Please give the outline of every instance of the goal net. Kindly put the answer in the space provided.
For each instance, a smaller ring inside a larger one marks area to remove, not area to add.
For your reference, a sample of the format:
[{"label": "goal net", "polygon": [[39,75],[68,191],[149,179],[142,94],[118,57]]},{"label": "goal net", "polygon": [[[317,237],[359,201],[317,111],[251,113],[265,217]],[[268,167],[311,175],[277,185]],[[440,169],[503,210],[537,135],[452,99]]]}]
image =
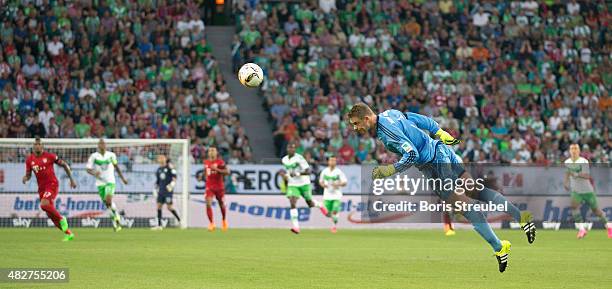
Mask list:
[{"label": "goal net", "polygon": [[[106,149],[116,154],[119,167],[128,182],[124,184],[115,171],[116,189],[113,199],[122,217],[123,227],[148,227],[157,225],[157,199],[155,194],[156,172],[159,167],[158,160],[159,155],[167,156],[178,177],[174,188],[173,203],[181,218],[180,226],[185,228],[188,222],[189,178],[189,141],[180,139],[158,139],[154,140],[136,139],[105,139]],[[99,196],[94,177],[86,172],[86,164],[90,155],[97,151],[99,139],[42,139],[44,150],[55,154],[70,164],[74,178],[77,183],[77,189],[70,188],[68,179],[63,169],[56,165],[55,172],[59,182],[59,194],[54,204],[62,215],[67,216],[71,226],[80,227],[113,227],[104,203]],[[0,227],[41,227],[53,226],[40,209],[35,175],[26,185],[21,182],[25,172],[25,160],[32,151],[34,139],[0,139]],[[163,211],[162,224],[167,227],[179,226],[174,217],[164,206]]]}]

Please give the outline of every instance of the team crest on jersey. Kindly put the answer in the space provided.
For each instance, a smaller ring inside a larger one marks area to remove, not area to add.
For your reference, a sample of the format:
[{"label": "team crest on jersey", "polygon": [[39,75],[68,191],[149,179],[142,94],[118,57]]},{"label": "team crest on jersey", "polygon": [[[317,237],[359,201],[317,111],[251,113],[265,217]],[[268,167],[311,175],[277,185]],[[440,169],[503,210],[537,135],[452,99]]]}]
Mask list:
[{"label": "team crest on jersey", "polygon": [[33,166],[36,164],[32,161],[31,164]]},{"label": "team crest on jersey", "polygon": [[404,142],[401,147],[402,147],[402,149],[406,152],[408,152],[412,151],[412,147],[408,142]]},{"label": "team crest on jersey", "polygon": [[42,161],[44,162],[42,163],[47,163],[47,159],[45,158],[44,157]]}]

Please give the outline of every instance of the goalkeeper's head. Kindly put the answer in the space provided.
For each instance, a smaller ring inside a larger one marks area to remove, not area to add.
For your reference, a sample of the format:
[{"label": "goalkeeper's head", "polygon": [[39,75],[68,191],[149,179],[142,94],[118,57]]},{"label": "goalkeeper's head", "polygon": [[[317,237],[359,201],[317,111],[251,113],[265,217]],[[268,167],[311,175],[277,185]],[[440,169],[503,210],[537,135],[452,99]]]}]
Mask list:
[{"label": "goalkeeper's head", "polygon": [[376,115],[368,105],[364,103],[358,103],[353,106],[349,112],[347,117],[352,129],[361,134],[366,134],[373,127],[375,127],[377,119]]},{"label": "goalkeeper's head", "polygon": [[164,166],[166,166],[168,160],[166,156],[162,154],[158,156],[158,161],[159,165],[163,167]]}]

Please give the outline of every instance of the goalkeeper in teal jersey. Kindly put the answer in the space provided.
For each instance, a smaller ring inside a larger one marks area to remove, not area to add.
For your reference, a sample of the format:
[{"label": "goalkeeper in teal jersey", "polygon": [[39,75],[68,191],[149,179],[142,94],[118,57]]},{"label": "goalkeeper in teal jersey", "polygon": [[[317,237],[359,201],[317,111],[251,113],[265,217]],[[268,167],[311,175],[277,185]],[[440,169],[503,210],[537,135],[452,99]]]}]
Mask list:
[{"label": "goalkeeper in teal jersey", "polygon": [[[354,130],[361,134],[367,134],[372,130],[388,150],[402,157],[397,163],[375,167],[372,173],[373,179],[386,178],[403,171],[414,165],[429,179],[471,179],[470,174],[465,171],[460,160],[449,146],[460,142],[438,126],[434,119],[415,113],[405,113],[395,110],[388,110],[376,115],[364,102],[354,105],[348,115],[350,124]],[[497,192],[486,187],[479,192],[469,191],[464,194],[457,193],[453,191],[437,190],[436,192],[443,201],[452,203],[461,202],[468,204],[473,203],[477,200],[499,204],[507,204],[509,214],[520,224],[527,235],[528,242],[532,243],[535,239],[535,226],[531,220],[531,214],[527,212],[521,212],[503,196]],[[461,211],[463,216],[473,224],[474,228],[492,247],[498,262],[500,273],[506,270],[511,243],[508,241],[500,241],[487,222],[483,213],[475,210]],[[433,134],[441,139],[434,139],[428,134]]]},{"label": "goalkeeper in teal jersey", "polygon": [[324,205],[328,212],[327,216],[332,218],[333,224],[331,230],[332,234],[337,232],[337,227],[338,217],[341,206],[342,193],[341,188],[347,185],[347,179],[345,175],[336,165],[337,161],[335,156],[330,156],[328,159],[328,167],[321,172],[319,176],[319,183],[322,188],[324,188],[324,195],[323,197]]}]

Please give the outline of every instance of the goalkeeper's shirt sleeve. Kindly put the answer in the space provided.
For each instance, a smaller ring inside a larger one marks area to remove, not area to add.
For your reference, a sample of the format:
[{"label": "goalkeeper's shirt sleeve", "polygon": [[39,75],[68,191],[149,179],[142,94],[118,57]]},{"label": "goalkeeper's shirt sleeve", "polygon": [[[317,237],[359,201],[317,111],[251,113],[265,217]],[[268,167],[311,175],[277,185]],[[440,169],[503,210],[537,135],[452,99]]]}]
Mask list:
[{"label": "goalkeeper's shirt sleeve", "polygon": [[394,167],[397,173],[401,172],[411,167],[416,161],[419,157],[419,154],[410,141],[406,139],[406,141],[401,144],[398,150],[402,152],[402,158],[398,162],[393,164]]},{"label": "goalkeeper's shirt sleeve", "polygon": [[391,110],[380,114],[378,121],[378,130],[385,136],[381,139],[387,148],[396,153],[402,155],[401,159],[397,162],[393,164],[396,172],[401,172],[409,168],[419,159],[419,153],[416,147],[408,136],[408,130],[411,129],[409,125],[401,125],[400,122],[404,122],[408,119],[400,112],[395,110]]},{"label": "goalkeeper's shirt sleeve", "polygon": [[415,124],[418,128],[426,130],[432,134],[436,134],[439,129],[440,129],[439,125],[436,121],[429,117],[420,114],[409,112],[406,115],[407,119],[415,123]]},{"label": "goalkeeper's shirt sleeve", "polygon": [[402,156],[400,160],[392,165],[397,173],[404,171],[412,166],[419,158],[419,153],[416,147],[408,136],[409,130],[418,128],[406,124],[407,118],[402,112],[395,110],[389,110],[379,114],[377,121],[377,131],[380,132],[379,139],[382,141],[386,148],[393,152]]}]

